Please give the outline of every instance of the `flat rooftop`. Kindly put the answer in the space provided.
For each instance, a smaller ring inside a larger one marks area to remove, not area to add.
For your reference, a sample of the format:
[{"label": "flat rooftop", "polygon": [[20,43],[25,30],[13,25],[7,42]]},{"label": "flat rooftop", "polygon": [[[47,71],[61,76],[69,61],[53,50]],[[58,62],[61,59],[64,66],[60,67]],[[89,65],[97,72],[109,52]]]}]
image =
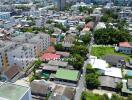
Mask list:
[{"label": "flat rooftop", "polygon": [[0,98],[2,98],[6,100],[6,99],[9,100],[19,100],[22,96],[23,98],[23,96],[29,89],[29,87],[27,87],[23,86],[10,83],[6,83],[8,82],[4,83],[0,83]]},{"label": "flat rooftop", "polygon": [[61,79],[73,81],[77,81],[78,79],[79,71],[73,70],[61,69],[62,68],[58,69],[56,74],[55,77],[59,79]]}]

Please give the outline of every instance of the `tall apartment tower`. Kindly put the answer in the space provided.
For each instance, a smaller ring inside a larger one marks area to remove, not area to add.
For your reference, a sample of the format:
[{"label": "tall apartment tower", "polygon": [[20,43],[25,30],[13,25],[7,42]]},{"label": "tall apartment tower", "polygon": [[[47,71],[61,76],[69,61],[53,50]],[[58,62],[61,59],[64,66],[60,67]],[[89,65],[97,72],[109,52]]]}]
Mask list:
[{"label": "tall apartment tower", "polygon": [[66,0],[54,0],[54,4],[55,8],[57,8],[59,10],[64,10],[66,4]]}]

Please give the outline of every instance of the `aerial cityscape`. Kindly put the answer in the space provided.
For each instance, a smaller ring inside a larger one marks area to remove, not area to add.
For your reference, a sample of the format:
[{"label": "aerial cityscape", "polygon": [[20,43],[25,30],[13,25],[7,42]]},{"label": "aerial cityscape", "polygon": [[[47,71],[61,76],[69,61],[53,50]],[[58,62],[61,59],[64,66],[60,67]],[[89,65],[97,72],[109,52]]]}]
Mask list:
[{"label": "aerial cityscape", "polygon": [[132,0],[0,0],[0,100],[132,100]]}]

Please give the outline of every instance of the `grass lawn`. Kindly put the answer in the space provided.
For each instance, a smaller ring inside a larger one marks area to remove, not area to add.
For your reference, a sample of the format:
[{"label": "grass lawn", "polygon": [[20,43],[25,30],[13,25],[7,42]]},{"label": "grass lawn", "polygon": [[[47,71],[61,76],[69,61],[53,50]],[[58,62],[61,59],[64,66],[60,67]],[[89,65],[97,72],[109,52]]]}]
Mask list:
[{"label": "grass lawn", "polygon": [[132,59],[132,55],[128,55],[116,52],[115,52],[113,47],[92,47],[92,52],[90,53],[94,56],[97,56],[98,58],[102,57],[106,55],[116,55],[124,57],[126,60],[127,61],[129,60],[127,59]]},{"label": "grass lawn", "polygon": [[103,96],[96,94],[91,93],[93,92],[87,92],[85,91],[82,93],[81,100],[102,100],[102,98]]}]

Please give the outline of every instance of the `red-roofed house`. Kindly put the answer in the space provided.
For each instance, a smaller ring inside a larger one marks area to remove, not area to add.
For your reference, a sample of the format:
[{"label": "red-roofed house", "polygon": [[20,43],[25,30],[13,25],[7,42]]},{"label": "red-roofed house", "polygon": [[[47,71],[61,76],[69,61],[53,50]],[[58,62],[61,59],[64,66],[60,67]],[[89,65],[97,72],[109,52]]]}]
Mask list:
[{"label": "red-roofed house", "polygon": [[126,54],[132,54],[132,42],[120,42],[119,45],[119,51]]},{"label": "red-roofed house", "polygon": [[61,56],[56,54],[50,53],[45,53],[41,56],[41,60],[44,61],[55,60],[60,59]]}]

